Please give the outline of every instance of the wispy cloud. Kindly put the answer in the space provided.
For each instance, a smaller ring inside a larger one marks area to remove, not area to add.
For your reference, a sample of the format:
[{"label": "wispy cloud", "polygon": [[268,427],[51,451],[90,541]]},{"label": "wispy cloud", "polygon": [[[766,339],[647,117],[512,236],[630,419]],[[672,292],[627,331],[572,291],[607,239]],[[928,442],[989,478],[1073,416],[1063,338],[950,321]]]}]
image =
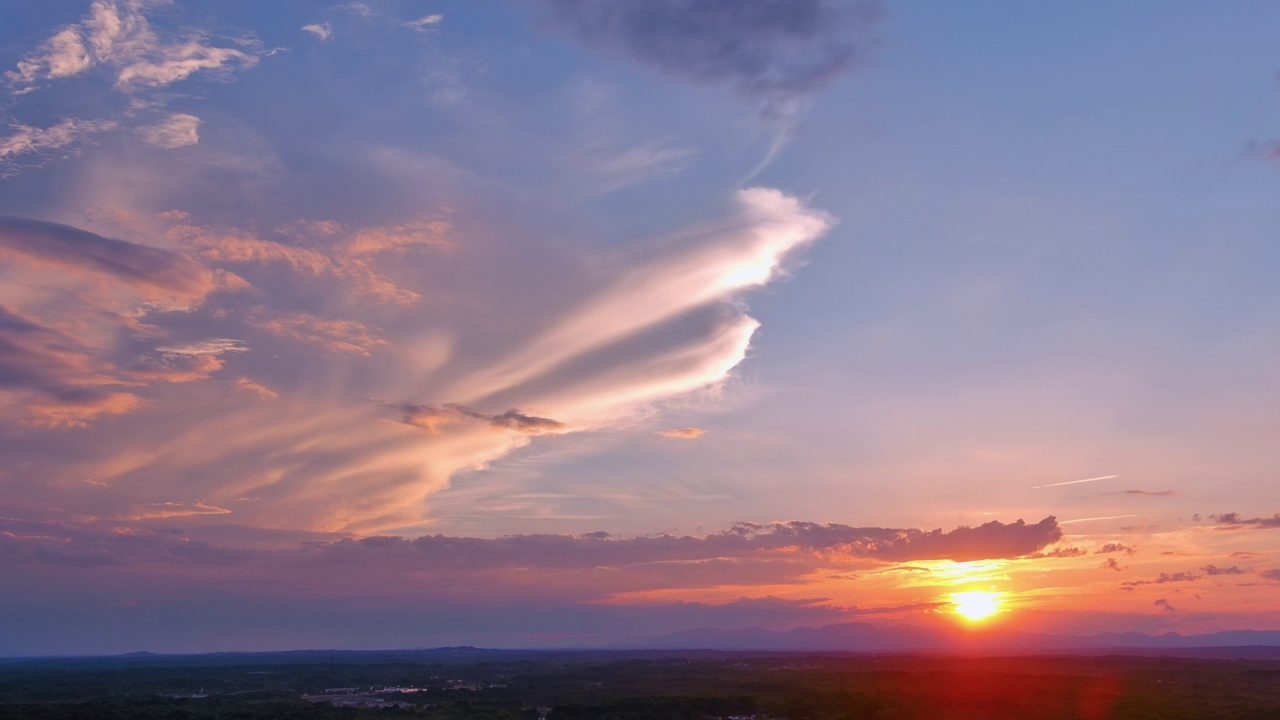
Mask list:
[{"label": "wispy cloud", "polygon": [[[709,303],[722,302],[747,289],[763,285],[775,277],[786,254],[822,235],[833,223],[828,215],[805,207],[800,201],[772,189],[756,188],[738,192],[736,215],[709,229],[689,234],[683,248],[627,271],[603,291],[504,361],[481,372],[481,381],[456,389],[460,397],[480,399],[516,386],[552,370],[571,359],[624,338]],[[731,354],[727,368],[737,364],[756,323],[740,314],[723,324],[723,349]]]},{"label": "wispy cloud", "polygon": [[139,135],[149,144],[164,149],[173,149],[197,144],[199,140],[198,129],[202,121],[198,117],[183,113],[173,113],[159,123],[138,129]]},{"label": "wispy cloud", "polygon": [[13,133],[0,139],[0,177],[12,176],[19,166],[17,159],[21,156],[30,154],[45,155],[50,151],[63,149],[78,143],[92,135],[113,130],[119,125],[113,121],[72,119],[65,119],[50,127],[40,128],[19,124],[10,125],[9,130]]},{"label": "wispy cloud", "polygon": [[198,72],[224,73],[253,66],[259,59],[252,50],[209,45],[198,33],[175,39],[163,39],[154,31],[144,12],[157,3],[146,0],[96,0],[91,4],[89,14],[80,21],[60,29],[36,51],[19,62],[16,69],[5,72],[9,84],[20,91],[31,88],[41,81],[56,80],[81,74],[97,66],[108,68],[115,75],[115,87],[127,93],[138,87],[162,87],[185,79]]},{"label": "wispy cloud", "polygon": [[799,0],[783,3],[766,0],[624,0],[602,4],[585,0],[541,0],[556,25],[581,42],[604,53],[621,55],[668,76],[699,84],[725,84],[741,96],[759,104],[763,116],[770,121],[792,122],[804,100],[859,64],[871,43],[869,34],[881,15],[873,3],[839,4],[822,0]]},{"label": "wispy cloud", "polygon": [[327,40],[333,37],[333,27],[329,22],[323,23],[315,23],[302,26],[301,30],[309,33],[315,36],[321,40]]},{"label": "wispy cloud", "polygon": [[1234,528],[1253,527],[1270,529],[1275,528],[1280,528],[1280,513],[1274,514],[1270,517],[1258,517],[1247,519],[1236,512],[1217,514],[1209,516],[1220,525],[1225,525]]},{"label": "wispy cloud", "polygon": [[679,439],[695,439],[706,433],[705,429],[694,427],[684,427],[682,428],[675,428],[659,431],[658,434],[664,437]]}]

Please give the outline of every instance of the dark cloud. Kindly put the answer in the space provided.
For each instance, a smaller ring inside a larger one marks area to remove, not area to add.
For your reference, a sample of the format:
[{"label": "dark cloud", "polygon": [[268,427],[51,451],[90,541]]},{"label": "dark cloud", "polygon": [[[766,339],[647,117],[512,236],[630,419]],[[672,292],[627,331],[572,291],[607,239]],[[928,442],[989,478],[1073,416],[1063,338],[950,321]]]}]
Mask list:
[{"label": "dark cloud", "polygon": [[189,539],[174,531],[145,531],[118,527],[107,530],[87,530],[64,524],[27,522],[6,520],[0,533],[0,556],[6,563],[34,563],[76,567],[128,566],[146,563],[164,563],[203,566],[223,566],[249,561],[258,552],[214,546],[206,542]]},{"label": "dark cloud", "polygon": [[[961,527],[949,532],[908,529],[868,528],[791,521],[765,525],[741,523],[723,531],[702,536],[661,535],[621,537],[601,532],[578,535],[516,535],[494,538],[435,535],[412,538],[381,536],[302,544],[296,557],[272,552],[252,553],[257,559],[329,565],[386,565],[418,570],[503,570],[511,568],[575,569],[614,568],[660,563],[669,574],[670,564],[724,562],[733,567],[741,559],[762,559],[814,566],[825,553],[835,560],[860,559],[890,562],[933,559],[970,560],[1026,556],[1058,538],[1060,531],[1052,516],[1037,524],[991,522],[977,528]],[[122,534],[114,530],[97,532],[58,524],[12,523],[0,525],[11,557],[39,558],[79,558],[99,564],[122,564],[170,554],[175,561],[188,555],[174,552],[174,541],[165,534],[141,529]],[[134,520],[218,514],[226,511],[204,504],[153,503],[122,520]],[[218,548],[206,545],[210,554]]]},{"label": "dark cloud", "polygon": [[1172,613],[1177,611],[1166,599],[1161,598],[1154,601],[1153,605],[1161,608],[1163,613]]},{"label": "dark cloud", "polygon": [[1221,568],[1214,565],[1210,564],[1200,568],[1204,573],[1210,576],[1229,575],[1239,575],[1247,573],[1237,566]]},{"label": "dark cloud", "polygon": [[1123,552],[1129,555],[1135,554],[1136,550],[1129,546],[1119,543],[1112,542],[1103,545],[1094,550],[1094,554],[1107,554],[1119,552]]},{"label": "dark cloud", "polygon": [[1099,566],[1103,569],[1107,569],[1117,571],[1123,571],[1125,568],[1118,563],[1115,558],[1108,558]]},{"label": "dark cloud", "polygon": [[1169,496],[1177,494],[1175,491],[1171,490],[1152,491],[1136,489],[1122,491],[1126,494],[1130,494],[1148,496]]},{"label": "dark cloud", "polygon": [[486,424],[495,429],[505,429],[528,435],[555,434],[566,430],[568,426],[556,420],[528,415],[512,409],[500,414],[490,414],[477,411],[458,404],[447,404],[440,406],[409,404],[402,404],[394,407],[404,413],[401,422],[436,433],[444,426],[476,422]]},{"label": "dark cloud", "polygon": [[1259,572],[1259,575],[1268,580],[1273,581],[1280,582],[1280,569],[1273,569],[1270,570]]},{"label": "dark cloud", "polygon": [[416,538],[380,537],[344,541],[315,548],[316,552],[335,559],[357,559],[369,552],[407,554],[427,564],[450,563],[508,566],[616,566],[629,564],[731,558],[771,552],[830,552],[853,557],[890,562],[936,559],[963,561],[1026,556],[1061,538],[1061,530],[1052,516],[1035,524],[990,522],[976,528],[960,527],[949,532],[912,529],[862,528],[830,523],[822,524],[794,521],[764,525],[743,523],[724,531],[703,536],[656,535],[624,538],[596,532],[588,535],[521,535],[490,539],[438,535]]},{"label": "dark cloud", "polygon": [[213,272],[187,256],[154,247],[104,237],[66,225],[12,216],[0,216],[0,255],[15,257],[37,266],[47,266],[74,273],[108,277],[131,287],[149,297],[160,297],[188,301],[199,300],[216,288],[217,282]]},{"label": "dark cloud", "polygon": [[1048,551],[1035,553],[1029,556],[1032,558],[1066,558],[1077,557],[1088,554],[1085,549],[1075,546],[1066,546],[1064,547],[1056,547]]},{"label": "dark cloud", "polygon": [[1126,586],[1132,587],[1145,585],[1175,583],[1184,582],[1190,582],[1198,580],[1201,576],[1185,571],[1181,571],[1173,574],[1161,572],[1156,578],[1148,580],[1136,580],[1123,583]]},{"label": "dark cloud", "polygon": [[761,104],[767,117],[786,117],[788,104],[821,90],[837,76],[852,69],[867,51],[869,30],[879,20],[880,10],[871,2],[832,2],[825,0],[585,0],[543,0],[555,23],[587,46],[605,52],[625,55],[639,64],[697,84],[727,84],[739,94]]},{"label": "dark cloud", "polygon": [[1237,512],[1209,515],[1218,524],[1236,527],[1252,526],[1262,528],[1280,528],[1280,513],[1273,514],[1271,517],[1257,517],[1249,519],[1245,519]]}]

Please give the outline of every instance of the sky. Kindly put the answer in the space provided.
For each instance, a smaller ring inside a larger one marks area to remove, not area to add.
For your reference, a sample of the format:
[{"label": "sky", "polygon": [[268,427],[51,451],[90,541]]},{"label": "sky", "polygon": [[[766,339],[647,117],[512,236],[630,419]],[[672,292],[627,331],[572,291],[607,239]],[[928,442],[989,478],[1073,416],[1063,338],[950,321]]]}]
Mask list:
[{"label": "sky", "polygon": [[[792,628],[853,622],[1073,634],[1279,629],[1280,437],[1280,61],[1276,3],[1072,3],[804,0],[369,0],[343,3],[230,0],[16,0],[0,22],[0,578],[0,655],[344,648],[614,646],[691,628]],[[991,593],[1001,612],[980,622],[956,614],[957,593]]]}]

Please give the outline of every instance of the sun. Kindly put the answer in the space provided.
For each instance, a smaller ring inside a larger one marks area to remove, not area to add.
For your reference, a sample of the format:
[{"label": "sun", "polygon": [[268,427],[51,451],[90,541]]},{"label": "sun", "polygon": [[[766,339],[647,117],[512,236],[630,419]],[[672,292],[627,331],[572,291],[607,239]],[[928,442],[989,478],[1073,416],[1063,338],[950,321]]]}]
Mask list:
[{"label": "sun", "polygon": [[1001,607],[1001,593],[985,591],[966,591],[966,592],[951,593],[952,611],[970,621],[978,621],[983,620],[999,612]]}]

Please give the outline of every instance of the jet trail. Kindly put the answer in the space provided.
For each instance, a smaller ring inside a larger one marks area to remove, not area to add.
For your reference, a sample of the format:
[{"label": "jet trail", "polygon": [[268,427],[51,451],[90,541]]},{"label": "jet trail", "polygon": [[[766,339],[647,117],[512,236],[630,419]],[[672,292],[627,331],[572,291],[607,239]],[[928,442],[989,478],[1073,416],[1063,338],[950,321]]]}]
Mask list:
[{"label": "jet trail", "polygon": [[1126,515],[1106,516],[1092,517],[1058,521],[1059,525],[1102,520],[1120,519],[1124,518],[1139,517],[1141,514],[1124,514]]},{"label": "jet trail", "polygon": [[1107,476],[1103,476],[1078,480],[1062,482],[1037,486],[1033,486],[1032,489],[1038,489],[1077,484],[1117,478],[1119,475],[1109,475]]}]

